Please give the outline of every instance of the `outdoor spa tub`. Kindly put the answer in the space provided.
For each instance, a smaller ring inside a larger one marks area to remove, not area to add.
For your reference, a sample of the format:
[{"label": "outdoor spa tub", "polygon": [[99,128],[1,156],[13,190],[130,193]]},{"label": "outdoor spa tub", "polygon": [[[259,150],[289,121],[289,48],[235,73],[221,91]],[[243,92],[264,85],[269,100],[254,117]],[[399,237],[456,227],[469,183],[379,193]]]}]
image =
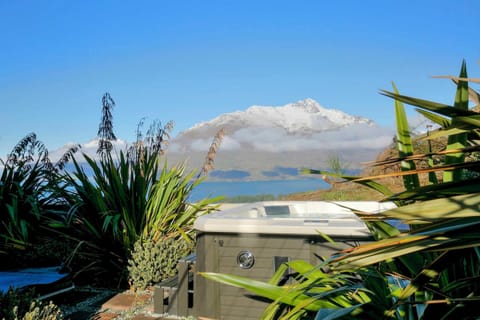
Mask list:
[{"label": "outdoor spa tub", "polygon": [[[384,211],[396,207],[392,202],[355,201],[269,201],[222,207],[220,211],[197,218],[194,224],[197,234],[195,271],[200,272],[212,272],[237,275],[267,282],[283,262],[300,259],[315,264],[320,262],[319,257],[327,257],[340,248],[350,247],[373,240],[365,224],[351,210],[373,213]],[[235,319],[258,319],[268,304],[266,300],[255,297],[246,290],[221,284],[204,278],[197,274],[194,281],[194,316],[226,320]],[[337,245],[328,242],[321,234],[327,235],[335,241]]]}]

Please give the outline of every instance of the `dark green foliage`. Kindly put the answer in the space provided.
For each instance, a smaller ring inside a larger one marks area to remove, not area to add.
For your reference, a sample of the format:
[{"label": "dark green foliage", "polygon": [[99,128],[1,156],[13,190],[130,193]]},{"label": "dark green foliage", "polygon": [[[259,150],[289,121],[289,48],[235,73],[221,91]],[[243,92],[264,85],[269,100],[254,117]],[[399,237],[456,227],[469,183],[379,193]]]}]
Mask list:
[{"label": "dark green foliage", "polygon": [[192,252],[193,248],[193,243],[187,241],[182,238],[165,237],[156,241],[150,238],[146,240],[139,239],[135,244],[132,253],[132,257],[128,260],[129,281],[132,287],[136,290],[143,290],[149,286],[169,278],[175,275],[177,271],[176,269],[178,260]]},{"label": "dark green foliage", "polygon": [[0,179],[1,182],[0,187],[0,234],[4,245],[17,245],[23,247],[27,245],[33,228],[39,223],[40,219],[41,202],[39,198],[41,193],[42,175],[40,164],[37,162],[32,165],[25,162],[20,162],[14,165],[7,164],[3,169]]},{"label": "dark green foliage", "polygon": [[111,287],[115,283],[126,283],[125,269],[129,252],[133,247],[133,243],[138,239],[143,231],[144,223],[144,214],[151,189],[158,173],[157,157],[145,156],[141,162],[130,162],[121,151],[118,162],[108,154],[98,162],[85,155],[86,161],[94,173],[94,177],[89,177],[78,163],[74,160],[75,170],[74,175],[66,174],[67,182],[75,191],[65,197],[72,208],[69,214],[68,223],[63,233],[64,236],[79,243],[71,266],[77,270],[88,268],[88,273],[96,280],[104,279],[114,283],[103,284]]},{"label": "dark green foliage", "polygon": [[12,249],[8,250],[8,255],[5,255],[2,259],[1,269],[15,269],[39,267],[59,266],[65,263],[66,259],[74,250],[74,243],[58,237],[54,231],[49,234],[45,230],[45,234],[35,239],[35,242],[21,250],[17,249]]},{"label": "dark green foliage", "polygon": [[[200,201],[193,205],[188,204],[188,197],[193,188],[200,183],[202,179],[194,179],[194,173],[186,173],[184,165],[168,169],[165,162],[162,167],[162,149],[159,143],[163,138],[148,140],[149,134],[144,140],[138,141],[127,153],[120,151],[116,159],[109,153],[97,161],[85,155],[86,162],[94,176],[88,176],[78,162],[74,161],[75,170],[73,174],[66,174],[65,179],[72,192],[63,194],[71,209],[61,231],[62,237],[78,243],[68,264],[75,272],[77,278],[108,287],[126,287],[128,283],[128,259],[136,241],[150,237],[159,238],[167,234],[181,236],[191,241],[192,225],[195,217],[202,212],[208,212],[208,207],[215,199]],[[155,131],[163,134],[167,131]]]},{"label": "dark green foliage", "polygon": [[10,288],[7,292],[4,293],[0,291],[0,319],[11,320],[9,319],[14,319],[14,308],[16,308],[18,314],[24,315],[29,309],[31,304],[35,299],[35,295],[33,290],[27,291],[22,291],[19,289],[14,288]]},{"label": "dark green foliage", "polygon": [[[169,122],[164,128],[158,121],[152,125],[144,136],[138,128],[135,145],[113,156],[111,141],[116,139],[114,134],[111,111],[115,103],[108,93],[102,97],[102,120],[98,131],[100,160],[95,160],[84,155],[86,162],[94,175],[88,176],[82,164],[73,159],[74,173],[63,172],[64,166],[79,148],[78,144],[68,150],[55,166],[50,163],[47,150],[34,134],[30,134],[19,142],[5,161],[1,160],[2,168],[0,179],[0,253],[2,260],[0,268],[30,267],[56,264],[62,264],[71,269],[74,283],[111,287],[128,287],[128,259],[138,239],[158,239],[173,238],[187,242],[189,247],[193,245],[193,222],[196,217],[213,209],[210,205],[220,199],[204,199],[192,204],[188,202],[190,192],[204,179],[193,172],[187,173],[184,164],[170,168],[163,157],[173,123]],[[175,244],[175,251],[182,255],[184,251]]]},{"label": "dark green foliage", "polygon": [[[11,268],[21,266],[17,263],[18,256],[23,257],[18,261],[25,261],[25,254],[31,251],[45,239],[49,237],[49,227],[56,214],[60,209],[60,204],[54,196],[53,186],[57,180],[57,171],[48,158],[48,152],[42,143],[38,141],[35,134],[29,134],[16,145],[5,161],[0,160],[3,166],[0,177],[0,255],[5,255],[0,268]],[[32,264],[36,264],[34,259]]]}]

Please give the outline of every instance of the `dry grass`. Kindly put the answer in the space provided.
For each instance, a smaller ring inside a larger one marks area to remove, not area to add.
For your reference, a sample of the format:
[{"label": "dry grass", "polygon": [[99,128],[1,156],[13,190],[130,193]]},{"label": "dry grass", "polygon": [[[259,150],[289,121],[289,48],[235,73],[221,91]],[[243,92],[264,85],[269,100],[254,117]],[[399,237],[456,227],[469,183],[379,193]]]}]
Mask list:
[{"label": "dry grass", "polygon": [[[349,200],[353,201],[368,200],[379,201],[384,199],[384,195],[372,189],[353,182],[342,182],[332,183],[326,178],[325,181],[331,185],[330,189],[323,189],[300,193],[285,196],[283,199],[288,200],[299,200],[303,201],[312,200]],[[398,157],[398,152],[395,145],[392,144],[381,152],[374,161],[370,162],[364,171],[360,176],[373,176],[392,173],[401,171],[399,162],[378,166],[374,165],[379,162],[384,162],[390,159],[394,159]],[[385,186],[395,193],[404,191],[403,177],[393,177],[383,178],[375,181]],[[428,149],[427,142],[416,140],[414,147],[417,153],[426,153]],[[431,146],[432,151],[436,152],[444,149],[445,145],[445,141],[434,141]],[[427,163],[423,159],[415,163],[418,168],[427,168]],[[419,177],[422,184],[426,184],[428,179],[427,174]]]},{"label": "dry grass", "polygon": [[283,197],[284,200],[312,201],[329,200],[343,201],[341,200],[357,201],[365,200],[380,201],[385,197],[380,193],[367,187],[350,182],[346,182],[344,183],[339,183],[335,184],[329,189],[323,189],[300,193],[293,194]]},{"label": "dry grass", "polygon": [[215,135],[208,152],[207,154],[200,174],[203,175],[207,176],[210,171],[213,170],[214,166],[214,160],[222,141],[225,134],[225,129],[221,128]]}]

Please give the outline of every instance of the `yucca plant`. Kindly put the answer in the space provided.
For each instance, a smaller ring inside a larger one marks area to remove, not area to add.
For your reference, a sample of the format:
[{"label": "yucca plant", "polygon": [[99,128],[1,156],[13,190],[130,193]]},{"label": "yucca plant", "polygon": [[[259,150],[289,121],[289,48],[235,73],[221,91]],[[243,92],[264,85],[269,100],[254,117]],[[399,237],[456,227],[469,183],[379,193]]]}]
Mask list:
[{"label": "yucca plant", "polygon": [[[416,203],[387,212],[375,218],[392,219],[399,219],[415,227],[410,232],[382,240],[373,247],[363,246],[339,256],[334,262],[351,269],[352,264],[361,267],[394,259],[398,261],[420,256],[424,259],[415,264],[415,273],[411,275],[402,275],[411,283],[400,292],[399,304],[412,299],[417,303],[422,299],[425,306],[423,318],[428,319],[436,318],[443,319],[473,315],[478,316],[476,312],[468,308],[479,301],[480,271],[478,267],[480,256],[477,247],[480,243],[480,238],[475,230],[478,223],[480,199],[476,192],[480,191],[480,182],[478,178],[467,175],[466,170],[478,170],[478,161],[465,162],[465,154],[479,149],[476,140],[479,127],[476,121],[479,117],[477,113],[468,109],[468,100],[469,90],[467,80],[458,80],[454,106],[447,106],[423,100],[402,96],[397,93],[384,92],[387,96],[420,107],[419,112],[442,126],[442,130],[433,133],[425,138],[432,139],[448,135],[448,142],[445,152],[445,163],[438,166],[433,166],[424,171],[411,170],[410,173],[436,172],[440,170],[444,172],[442,183],[416,188],[396,195],[390,199],[416,201]],[[465,62],[463,62],[459,79],[467,78]]]},{"label": "yucca plant", "polygon": [[[480,299],[480,259],[478,225],[480,221],[480,179],[474,174],[465,174],[469,172],[478,172],[480,162],[474,158],[466,162],[465,154],[480,150],[477,143],[480,126],[479,114],[468,109],[468,95],[475,91],[468,88],[466,65],[463,62],[459,78],[455,78],[457,88],[454,105],[450,106],[401,95],[394,86],[394,92],[383,91],[383,95],[394,98],[397,118],[397,141],[400,155],[395,159],[389,159],[378,164],[400,164],[401,171],[380,175],[363,177],[333,176],[369,186],[384,194],[386,200],[395,201],[400,207],[377,215],[359,214],[368,224],[378,241],[340,252],[326,261],[332,278],[345,272],[356,276],[358,288],[349,288],[342,295],[347,297],[361,289],[368,298],[362,306],[340,306],[344,312],[333,312],[325,318],[331,319],[352,317],[411,319],[477,319],[480,315],[474,307]],[[244,279],[240,281],[227,275],[207,274],[211,278],[245,288],[274,301],[269,309],[290,305],[294,310],[302,309],[305,314],[314,303],[329,301],[322,295],[314,295],[310,303],[291,300],[308,293],[311,288],[274,286],[270,287]],[[414,105],[420,113],[439,125],[441,129],[425,135],[424,139],[436,139],[440,137],[448,137],[445,150],[423,154],[414,154],[402,103]],[[403,177],[405,191],[395,194],[386,186],[379,183],[379,179],[392,176]],[[403,233],[387,223],[389,219],[400,220],[411,226],[411,230]],[[429,165],[425,168],[415,168],[415,162],[419,160],[425,160]],[[321,308],[310,318],[323,319],[325,310]],[[433,156],[444,156],[445,162],[438,164],[431,162]],[[325,171],[308,169],[305,173],[332,174]],[[371,317],[368,313],[373,306],[378,307],[376,317]],[[431,173],[444,172],[442,181],[438,181]],[[426,185],[420,184],[422,174],[429,174]],[[372,283],[367,275],[373,272],[377,275]],[[265,289],[262,293],[258,288]]]},{"label": "yucca plant", "polygon": [[[449,106],[401,95],[396,92],[382,92],[386,95],[395,99],[397,104],[403,102],[417,106],[419,112],[439,125],[441,129],[425,136],[424,140],[448,136],[446,149],[436,154],[431,153],[422,155],[400,154],[398,158],[389,160],[390,162],[413,161],[426,158],[430,166],[424,169],[410,169],[402,172],[403,177],[429,173],[429,184],[410,188],[405,184],[405,191],[387,198],[401,204],[416,202],[374,217],[364,217],[369,223],[373,230],[385,230],[385,219],[398,219],[412,226],[412,231],[402,234],[397,231],[383,233],[383,239],[374,244],[362,246],[343,253],[331,262],[339,268],[360,268],[373,265],[382,265],[391,272],[401,272],[400,277],[409,281],[409,285],[400,291],[396,305],[388,312],[392,313],[401,305],[423,305],[422,312],[418,313],[414,308],[410,308],[410,318],[434,319],[444,319],[478,314],[465,307],[478,301],[479,267],[480,258],[477,246],[480,240],[475,231],[478,217],[480,198],[475,194],[480,188],[480,180],[474,175],[466,175],[466,170],[478,170],[478,161],[465,162],[465,154],[478,150],[477,139],[479,126],[477,113],[468,109],[469,90],[467,80],[466,65],[464,61],[458,79],[454,106]],[[432,165],[431,156],[440,154],[445,156],[444,164]],[[443,179],[440,183],[431,175],[436,172],[444,172]],[[364,177],[359,182],[372,181],[380,177]]]},{"label": "yucca plant", "polygon": [[181,237],[190,242],[193,242],[193,223],[199,214],[204,214],[208,213],[217,207],[211,205],[221,198],[204,198],[192,204],[189,200],[189,196],[194,188],[200,184],[204,179],[203,177],[195,178],[195,171],[188,172],[184,164],[179,165],[168,169],[165,163],[157,182],[153,185],[150,199],[147,204],[144,216],[145,220],[142,237],[151,237],[155,240],[159,240],[163,236],[168,235],[172,237]]},{"label": "yucca plant", "polygon": [[[274,302],[264,311],[261,319],[335,319],[341,317],[348,319],[378,319],[382,317],[383,309],[389,307],[392,303],[383,296],[372,296],[369,291],[373,288],[377,291],[388,292],[387,281],[380,282],[371,280],[378,278],[377,271],[371,268],[366,268],[362,270],[346,270],[330,272],[323,270],[328,268],[326,263],[314,266],[304,261],[299,260],[289,262],[282,265],[268,282],[259,281],[235,275],[212,273],[204,272],[200,274],[206,278],[226,284],[243,288],[255,294],[269,299]],[[285,276],[288,270],[288,282]],[[364,275],[363,280],[358,274]]]},{"label": "yucca plant", "polygon": [[98,276],[105,273],[118,276],[116,280],[125,284],[126,278],[125,273],[128,259],[135,242],[143,237],[152,237],[159,238],[166,234],[175,234],[191,239],[191,226],[196,215],[210,210],[209,206],[217,199],[206,199],[193,204],[189,203],[188,198],[191,191],[201,180],[193,180],[194,172],[187,173],[184,165],[170,168],[160,163],[161,158],[160,154],[145,152],[140,161],[130,161],[121,150],[117,161],[108,155],[98,162],[85,155],[86,160],[93,173],[93,177],[88,176],[78,162],[74,161],[75,173],[67,176],[67,181],[74,190],[69,201],[71,201],[70,224],[63,234],[67,237],[78,241],[79,247],[75,254],[88,265],[88,269]]}]

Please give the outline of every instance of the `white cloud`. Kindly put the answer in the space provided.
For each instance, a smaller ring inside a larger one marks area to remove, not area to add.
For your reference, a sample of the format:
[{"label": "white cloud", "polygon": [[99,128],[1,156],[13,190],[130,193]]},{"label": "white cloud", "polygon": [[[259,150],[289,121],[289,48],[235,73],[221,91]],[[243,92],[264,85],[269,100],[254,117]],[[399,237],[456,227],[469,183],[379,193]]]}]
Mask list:
[{"label": "white cloud", "polygon": [[[75,158],[83,161],[83,157],[82,154],[86,154],[90,157],[94,159],[98,159],[97,151],[98,145],[98,139],[94,139],[82,144],[80,148],[75,155]],[[54,162],[58,161],[68,150],[70,148],[76,145],[76,143],[68,143],[62,147],[49,153],[50,161]],[[128,143],[123,140],[119,139],[113,142],[113,148],[112,155],[115,156],[121,150],[125,151],[128,147]]]},{"label": "white cloud", "polygon": [[222,150],[227,150],[231,151],[234,150],[239,150],[241,147],[241,143],[238,141],[234,139],[229,136],[225,136],[222,141],[220,148]]},{"label": "white cloud", "polygon": [[206,139],[196,139],[191,142],[190,147],[193,151],[202,151],[207,152],[211,144],[211,138],[210,140]]},{"label": "white cloud", "polygon": [[[278,152],[292,152],[308,150],[323,150],[362,149],[378,150],[386,147],[391,143],[394,135],[393,129],[388,129],[380,127],[374,127],[363,124],[359,124],[342,129],[314,133],[296,134],[290,134],[281,128],[265,128],[253,127],[240,129],[224,136],[219,150],[231,151],[240,150],[243,148],[252,148],[259,151]],[[206,138],[198,138],[191,140],[187,140],[190,144],[172,142],[168,147],[168,153],[187,153],[191,151],[207,152],[212,142],[212,137]],[[98,142],[96,139],[83,144],[76,156],[79,160],[83,152],[96,159],[98,157],[96,153]],[[62,148],[51,152],[50,157],[55,163],[73,144],[68,144]],[[120,150],[125,150],[128,146],[125,141],[119,140],[114,144],[115,148],[114,155]]]},{"label": "white cloud", "polygon": [[244,128],[236,131],[230,137],[232,141],[231,144],[236,141],[236,145],[247,144],[258,150],[275,152],[290,151],[313,150],[336,149],[356,148],[373,149],[377,149],[385,147],[392,141],[393,133],[392,129],[386,129],[378,127],[372,127],[365,125],[350,126],[347,130],[336,130],[317,133],[311,135],[303,134],[288,134],[285,130],[278,128]]},{"label": "white cloud", "polygon": [[[212,144],[213,139],[211,138],[206,139],[202,138],[197,138],[189,141],[188,145],[184,145],[180,143],[172,143],[169,147],[168,152],[188,152],[189,150],[194,151],[207,152]],[[226,135],[224,136],[220,146],[220,150],[227,150],[231,151],[233,150],[237,150],[241,148],[241,141],[234,138]]]}]

